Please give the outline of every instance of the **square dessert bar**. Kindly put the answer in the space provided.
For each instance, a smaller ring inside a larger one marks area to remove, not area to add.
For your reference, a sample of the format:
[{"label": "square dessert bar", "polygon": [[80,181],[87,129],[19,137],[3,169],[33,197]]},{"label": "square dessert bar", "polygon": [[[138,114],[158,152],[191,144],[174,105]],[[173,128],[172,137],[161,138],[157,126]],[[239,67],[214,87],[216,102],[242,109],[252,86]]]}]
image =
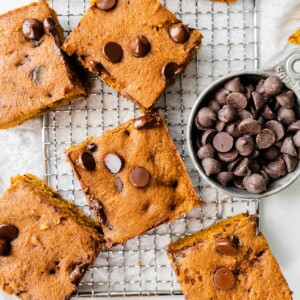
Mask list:
[{"label": "square dessert bar", "polygon": [[63,199],[51,188],[42,181],[30,174],[23,176],[19,175],[12,179],[12,184],[0,200],[0,286],[6,292],[27,300],[65,300],[70,299],[84,273],[89,265],[96,259],[103,245],[102,236],[99,232],[96,222],[86,216],[71,203]]},{"label": "square dessert bar", "polygon": [[76,55],[83,65],[124,96],[143,108],[150,108],[156,101],[168,85],[174,82],[174,77],[183,72],[186,65],[191,60],[196,49],[200,47],[202,36],[200,32],[180,23],[176,16],[155,0],[99,0],[95,1],[77,26],[64,43],[63,48],[69,55]]},{"label": "square dessert bar", "polygon": [[71,100],[85,95],[85,91],[70,65],[68,60],[60,49],[63,39],[63,31],[58,22],[55,12],[43,3],[33,3],[29,5],[6,13],[0,16],[0,34],[1,38],[0,55],[0,129],[5,129],[17,125],[29,119],[66,104]]},{"label": "square dessert bar", "polygon": [[108,246],[119,244],[163,223],[174,220],[200,204],[184,164],[169,133],[166,125],[158,112],[153,112],[123,124],[113,130],[107,132],[100,137],[88,139],[79,146],[73,146],[66,151],[68,159],[87,197],[90,207],[93,211],[96,219],[102,225],[104,236]]},{"label": "square dessert bar", "polygon": [[239,214],[193,235],[177,241],[169,246],[168,255],[172,262],[173,268],[177,276],[187,300],[212,299],[238,300],[242,299],[261,300],[273,299],[288,300],[292,299],[292,294],[268,245],[263,235],[257,229],[256,217],[245,214]]}]

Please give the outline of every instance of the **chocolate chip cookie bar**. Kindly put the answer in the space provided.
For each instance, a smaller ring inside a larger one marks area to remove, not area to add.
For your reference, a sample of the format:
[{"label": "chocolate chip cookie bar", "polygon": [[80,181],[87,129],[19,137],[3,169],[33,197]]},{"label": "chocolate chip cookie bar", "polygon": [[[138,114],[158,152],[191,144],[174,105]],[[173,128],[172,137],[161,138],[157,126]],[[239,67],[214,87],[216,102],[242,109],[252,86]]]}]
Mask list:
[{"label": "chocolate chip cookie bar", "polygon": [[84,66],[98,76],[106,83],[115,89],[127,98],[143,108],[148,109],[155,103],[166,87],[174,82],[174,77],[183,72],[186,65],[191,60],[196,49],[200,47],[202,36],[200,32],[181,23],[176,16],[155,0],[110,0],[93,0],[92,5],[80,22],[64,43],[63,48],[70,56],[75,55]]},{"label": "chocolate chip cookie bar", "polygon": [[257,230],[256,217],[245,214],[241,214],[230,218],[191,236],[187,237],[169,245],[168,255],[172,263],[173,268],[178,278],[186,298],[190,300],[209,299],[249,299],[253,300],[270,299],[275,299],[288,300],[292,299],[292,294],[268,245],[262,233]]},{"label": "chocolate chip cookie bar", "polygon": [[86,195],[91,209],[94,213],[96,220],[102,225],[104,236],[108,246],[119,244],[163,223],[174,220],[200,204],[183,162],[173,142],[166,125],[158,112],[152,112],[134,120],[129,121],[97,138],[90,138],[80,145],[71,147],[66,152],[69,161]]},{"label": "chocolate chip cookie bar", "polygon": [[0,71],[0,129],[3,129],[15,126],[29,119],[66,104],[71,100],[78,98],[85,95],[85,91],[74,72],[67,58],[60,49],[63,39],[63,31],[58,22],[55,12],[43,3],[33,3],[29,5],[9,12],[0,16],[0,34],[1,38],[0,57],[1,66]]},{"label": "chocolate chip cookie bar", "polygon": [[22,299],[39,300],[43,299],[52,300],[65,300],[70,299],[87,268],[96,258],[103,245],[102,236],[99,232],[99,228],[95,221],[85,216],[71,203],[63,199],[52,189],[36,177],[30,174],[23,176],[17,176],[12,179],[12,184],[0,200],[0,286],[6,292],[17,296]]}]

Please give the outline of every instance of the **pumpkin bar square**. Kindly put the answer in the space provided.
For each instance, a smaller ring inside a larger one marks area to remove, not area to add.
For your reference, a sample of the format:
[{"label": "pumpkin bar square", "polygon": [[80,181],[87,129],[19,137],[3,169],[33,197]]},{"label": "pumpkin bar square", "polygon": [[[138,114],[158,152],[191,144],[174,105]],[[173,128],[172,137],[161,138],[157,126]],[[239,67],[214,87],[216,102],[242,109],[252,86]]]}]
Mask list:
[{"label": "pumpkin bar square", "polygon": [[280,268],[269,247],[265,238],[262,233],[257,230],[257,217],[246,214],[241,214],[230,218],[195,234],[177,241],[168,246],[168,254],[184,294],[188,300],[211,299],[249,299],[254,300],[271,299],[292,300],[292,293],[289,289],[288,285],[281,272]]},{"label": "pumpkin bar square", "polygon": [[84,66],[121,94],[142,108],[147,109],[153,105],[168,85],[174,83],[174,77],[183,72],[186,65],[192,59],[195,52],[200,46],[202,36],[200,32],[181,23],[174,14],[169,11],[156,0],[114,0],[110,1],[104,0],[93,0],[90,8],[77,26],[64,43],[63,48],[70,56],[75,55]]},{"label": "pumpkin bar square", "polygon": [[28,174],[24,176],[19,175],[12,179],[12,184],[0,199],[0,286],[5,292],[15,295],[24,300],[66,300],[71,298],[71,294],[75,292],[78,284],[88,267],[97,257],[104,244],[98,225],[95,221],[87,217],[71,203],[61,198],[55,191],[33,175]]},{"label": "pumpkin bar square", "polygon": [[106,243],[110,247],[135,237],[163,223],[176,219],[201,203],[194,189],[184,164],[168,131],[167,126],[158,112],[151,112],[137,119],[129,121],[97,138],[90,138],[78,146],[73,146],[66,151],[67,157],[87,197],[90,207],[98,221],[102,226]]},{"label": "pumpkin bar square", "polygon": [[0,57],[0,130],[18,125],[27,120],[67,104],[71,100],[84,96],[86,93],[74,71],[67,57],[60,49],[63,41],[63,31],[58,22],[56,14],[47,4],[35,2],[29,5],[8,12],[0,16],[0,34],[1,38]]}]

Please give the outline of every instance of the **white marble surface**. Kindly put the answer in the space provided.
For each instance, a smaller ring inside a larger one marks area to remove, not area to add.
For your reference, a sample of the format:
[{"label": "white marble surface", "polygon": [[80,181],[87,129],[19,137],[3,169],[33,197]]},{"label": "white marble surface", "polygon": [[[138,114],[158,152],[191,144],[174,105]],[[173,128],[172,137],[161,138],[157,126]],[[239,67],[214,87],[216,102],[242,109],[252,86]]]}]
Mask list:
[{"label": "white marble surface", "polygon": [[[262,220],[262,230],[266,236],[273,251],[290,286],[294,293],[294,299],[300,299],[300,277],[299,273],[300,267],[300,254],[299,250],[300,244],[300,219],[299,215],[300,209],[300,178],[297,181],[284,191],[274,196],[263,200]],[[8,185],[10,177],[18,173],[31,172],[41,177],[43,174],[43,154],[41,142],[41,120],[37,119],[28,122],[19,127],[0,132],[0,193],[2,193]],[[261,23],[260,54],[262,66],[270,63],[280,53],[289,47],[286,42],[287,37],[293,29],[299,27],[300,15],[300,0],[261,0]],[[13,7],[22,5],[28,2],[27,0],[11,0],[9,1],[1,1],[0,6],[0,11],[4,11]],[[0,300],[13,299],[0,293]],[[180,297],[158,297],[162,299],[184,299]]]}]

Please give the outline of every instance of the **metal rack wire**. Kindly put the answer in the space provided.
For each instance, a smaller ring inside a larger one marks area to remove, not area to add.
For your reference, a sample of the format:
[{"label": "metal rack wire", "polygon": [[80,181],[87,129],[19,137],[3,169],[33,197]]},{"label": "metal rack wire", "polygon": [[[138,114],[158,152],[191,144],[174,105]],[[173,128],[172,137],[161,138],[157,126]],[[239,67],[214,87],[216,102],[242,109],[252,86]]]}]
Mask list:
[{"label": "metal rack wire", "polygon": [[[103,251],[87,273],[80,286],[76,297],[126,296],[135,295],[173,295],[182,293],[173,273],[165,251],[167,244],[181,236],[195,232],[215,223],[218,220],[245,211],[252,213],[259,213],[259,203],[256,199],[244,200],[234,199],[209,186],[201,179],[193,166],[187,151],[185,132],[190,110],[202,90],[216,78],[233,71],[258,68],[259,63],[258,52],[258,0],[239,0],[236,4],[212,3],[207,0],[164,0],[163,4],[178,15],[183,22],[201,30],[204,36],[202,47],[196,58],[188,67],[186,71],[159,100],[156,106],[161,108],[172,136],[185,162],[192,180],[205,205],[190,212],[185,216],[170,224],[164,224],[138,237],[112,249]],[[83,194],[66,160],[63,150],[73,144],[80,143],[89,136],[97,136],[109,129],[113,128],[139,114],[137,109],[113,90],[91,75],[89,79],[89,95],[87,99],[81,99],[61,109],[52,112],[44,117],[43,128],[43,141],[45,153],[45,175],[48,183],[58,190],[64,197],[72,201],[89,215],[90,213]],[[49,2],[58,13],[60,21],[67,35],[77,23],[89,6],[89,0],[77,0],[67,1],[53,0]]]}]

